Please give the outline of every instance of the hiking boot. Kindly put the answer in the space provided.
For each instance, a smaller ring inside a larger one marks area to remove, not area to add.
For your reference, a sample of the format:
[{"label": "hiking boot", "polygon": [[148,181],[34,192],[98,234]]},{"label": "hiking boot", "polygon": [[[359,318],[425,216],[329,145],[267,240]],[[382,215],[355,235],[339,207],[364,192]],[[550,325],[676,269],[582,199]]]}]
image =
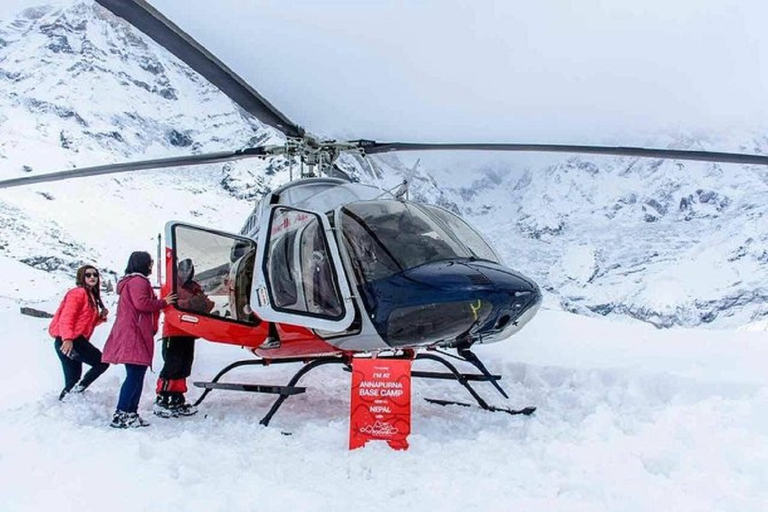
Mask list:
[{"label": "hiking boot", "polygon": [[129,428],[127,419],[128,413],[121,411],[115,411],[111,422],[110,427],[114,428],[118,428],[122,429]]},{"label": "hiking boot", "polygon": [[171,397],[167,395],[158,395],[153,405],[153,414],[162,418],[171,418],[178,417],[179,413],[175,405],[171,404]]},{"label": "hiking boot", "polygon": [[186,403],[183,394],[178,394],[174,393],[169,395],[158,395],[153,406],[153,413],[157,416],[164,418],[175,418],[181,416],[191,416],[197,413],[198,409],[193,405]]},{"label": "hiking boot", "polygon": [[183,393],[174,393],[170,395],[169,402],[172,408],[176,411],[179,416],[190,416],[196,414],[198,411],[196,407],[186,402],[185,398]]},{"label": "hiking boot", "polygon": [[81,384],[77,384],[70,389],[71,390],[63,389],[59,396],[59,401],[65,401],[73,395],[78,395],[82,394],[85,389]]},{"label": "hiking boot", "polygon": [[197,413],[198,411],[197,407],[191,404],[185,402],[177,407],[176,410],[179,416],[191,416]]},{"label": "hiking boot", "polygon": [[110,427],[123,429],[132,428],[146,427],[151,424],[142,418],[136,413],[132,413],[121,411],[115,411]]},{"label": "hiking boot", "polygon": [[136,413],[128,413],[128,418],[127,420],[129,428],[134,428],[147,427],[151,424]]}]

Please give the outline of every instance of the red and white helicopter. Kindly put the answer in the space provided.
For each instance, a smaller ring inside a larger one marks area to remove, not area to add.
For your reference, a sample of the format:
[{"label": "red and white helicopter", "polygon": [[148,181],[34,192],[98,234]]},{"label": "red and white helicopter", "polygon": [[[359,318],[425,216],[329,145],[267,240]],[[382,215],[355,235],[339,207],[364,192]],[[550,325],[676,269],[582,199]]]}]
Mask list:
[{"label": "red and white helicopter", "polygon": [[[350,369],[354,357],[401,358],[432,361],[445,366],[446,372],[413,371],[411,376],[459,381],[482,409],[529,415],[535,408],[512,409],[490,406],[471,385],[486,381],[507,398],[498,382],[501,377],[490,373],[472,350],[475,345],[501,341],[513,335],[532,319],[543,300],[536,282],[507,266],[478,232],[458,216],[440,207],[408,201],[406,184],[394,193],[351,181],[334,162],[343,151],[367,156],[392,151],[454,150],[566,152],[768,165],[768,156],[645,148],[535,144],[429,143],[317,140],[282,114],[225,65],[144,0],[96,0],[159,43],[224,92],[244,110],[286,135],[285,145],[261,145],[240,150],[99,166],[0,181],[0,188],[88,176],[283,155],[300,159],[307,171],[300,178],[266,195],[256,206],[238,234],[177,222],[166,224],[166,292],[176,289],[178,261],[193,260],[197,279],[215,306],[211,312],[175,307],[166,311],[165,320],[193,336],[250,349],[255,357],[226,366],[211,382],[195,383],[206,390],[196,403],[200,403],[211,389],[228,389],[277,394],[277,400],[260,422],[266,425],[287,397],[306,391],[297,382],[309,371],[325,364],[338,364]],[[235,367],[301,362],[302,366],[286,385],[226,383],[220,379]],[[475,368],[472,374],[458,368],[448,357]],[[430,400],[439,404],[462,404],[452,401]]]}]

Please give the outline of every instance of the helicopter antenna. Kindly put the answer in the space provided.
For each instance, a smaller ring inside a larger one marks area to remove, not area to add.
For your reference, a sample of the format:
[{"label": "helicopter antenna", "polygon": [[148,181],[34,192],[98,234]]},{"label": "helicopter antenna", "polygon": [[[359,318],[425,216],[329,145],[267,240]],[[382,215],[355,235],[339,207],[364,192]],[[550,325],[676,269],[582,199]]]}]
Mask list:
[{"label": "helicopter antenna", "polygon": [[409,200],[409,186],[410,182],[405,178],[402,183],[399,187],[393,194],[397,200]]},{"label": "helicopter antenna", "polygon": [[403,200],[403,196],[407,201],[408,197],[409,180],[403,180],[403,182],[396,186],[389,189],[381,189],[382,193],[375,197],[374,199],[378,199],[382,197],[387,194],[392,194],[397,200]]},{"label": "helicopter antenna", "polygon": [[372,163],[370,159],[364,154],[362,157],[367,166],[369,172],[372,178],[376,181],[376,185],[382,192],[386,192],[383,186],[379,177],[376,173]]}]

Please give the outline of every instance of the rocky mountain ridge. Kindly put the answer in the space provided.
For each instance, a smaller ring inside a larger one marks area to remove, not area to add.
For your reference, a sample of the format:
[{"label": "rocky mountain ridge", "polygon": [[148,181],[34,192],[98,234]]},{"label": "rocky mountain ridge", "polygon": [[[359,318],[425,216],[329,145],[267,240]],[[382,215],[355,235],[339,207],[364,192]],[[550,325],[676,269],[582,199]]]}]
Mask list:
[{"label": "rocky mountain ridge", "polygon": [[[537,269],[534,273],[567,309],[580,313],[623,314],[664,327],[675,325],[740,325],[762,320],[768,313],[768,226],[768,173],[759,167],[654,160],[574,157],[548,167],[525,170],[512,180],[503,180],[482,192],[474,191],[471,201],[481,223],[483,217],[503,215],[514,220],[515,232],[502,243],[521,258],[520,267]],[[742,146],[728,149],[764,154],[767,136],[757,133]],[[685,145],[673,140],[668,147],[712,149],[699,143]]]},{"label": "rocky mountain ridge", "polygon": [[[765,220],[768,201],[768,170],[755,167],[607,157],[569,157],[539,165],[508,163],[490,168],[480,159],[458,170],[461,180],[447,167],[407,161],[391,153],[368,161],[345,155],[338,164],[357,180],[393,187],[405,178],[411,181],[412,199],[434,203],[466,215],[497,246],[509,264],[536,279],[549,292],[548,307],[560,307],[583,314],[628,316],[663,327],[707,325],[729,327],[764,321],[768,316],[768,229]],[[279,142],[283,136],[241,111],[224,95],[159,46],[93,2],[80,0],[58,7],[38,7],[0,25],[0,178],[122,161],[237,148],[262,141]],[[123,251],[142,243],[170,217],[236,232],[256,198],[289,180],[289,163],[275,159],[239,161],[217,166],[119,175],[18,189],[0,194],[0,253],[46,271],[69,273],[82,261],[102,261],[119,274]],[[664,134],[649,146],[768,153],[768,131],[722,135]]]}]

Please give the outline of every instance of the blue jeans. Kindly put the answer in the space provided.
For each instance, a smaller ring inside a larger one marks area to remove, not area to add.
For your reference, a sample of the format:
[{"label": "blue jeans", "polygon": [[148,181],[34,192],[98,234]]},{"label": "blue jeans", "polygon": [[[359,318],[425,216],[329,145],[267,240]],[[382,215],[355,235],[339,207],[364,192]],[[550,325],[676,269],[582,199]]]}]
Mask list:
[{"label": "blue jeans", "polygon": [[144,379],[148,366],[144,365],[129,364],[125,364],[126,370],[126,378],[121,387],[117,408],[118,411],[133,413],[137,412],[140,399],[144,383]]}]

